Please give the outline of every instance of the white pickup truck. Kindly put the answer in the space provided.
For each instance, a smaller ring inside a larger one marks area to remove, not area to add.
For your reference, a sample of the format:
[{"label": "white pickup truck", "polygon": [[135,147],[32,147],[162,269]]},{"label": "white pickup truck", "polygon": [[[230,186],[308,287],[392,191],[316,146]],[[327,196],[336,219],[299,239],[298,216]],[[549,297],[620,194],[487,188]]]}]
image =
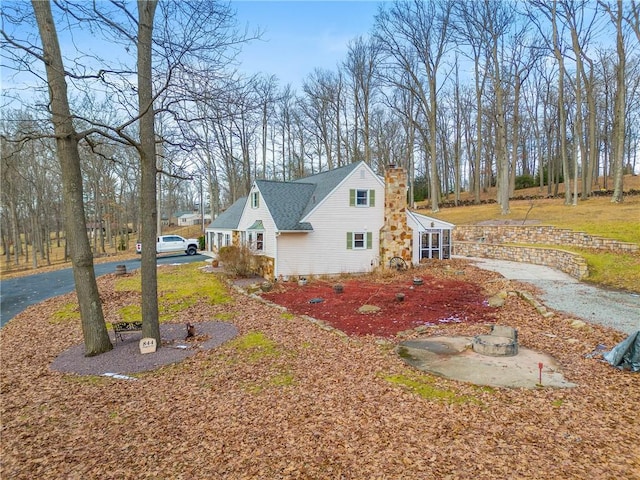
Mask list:
[{"label": "white pickup truck", "polygon": [[[188,255],[195,255],[198,249],[199,243],[197,239],[186,239],[178,235],[165,235],[157,237],[156,249],[156,253],[184,252]],[[136,242],[136,252],[141,254],[142,248],[141,242]]]}]

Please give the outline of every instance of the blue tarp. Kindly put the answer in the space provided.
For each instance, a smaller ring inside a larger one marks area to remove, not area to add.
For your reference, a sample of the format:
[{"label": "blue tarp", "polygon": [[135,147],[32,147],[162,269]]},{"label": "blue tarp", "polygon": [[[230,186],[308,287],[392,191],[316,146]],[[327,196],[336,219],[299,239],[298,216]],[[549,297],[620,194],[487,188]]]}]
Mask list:
[{"label": "blue tarp", "polygon": [[640,330],[638,330],[616,346],[610,351],[603,355],[604,359],[613,366],[625,370],[629,370],[633,372],[640,372]]}]

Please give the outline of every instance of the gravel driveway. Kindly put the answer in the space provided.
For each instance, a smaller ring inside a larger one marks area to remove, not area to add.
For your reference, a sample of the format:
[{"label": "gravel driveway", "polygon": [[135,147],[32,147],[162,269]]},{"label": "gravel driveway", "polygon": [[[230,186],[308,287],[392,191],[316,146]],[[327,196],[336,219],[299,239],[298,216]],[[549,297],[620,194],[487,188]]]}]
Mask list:
[{"label": "gravel driveway", "polygon": [[544,266],[493,259],[481,258],[457,257],[472,261],[477,267],[498,272],[506,278],[530,283],[544,292],[540,297],[540,301],[551,309],[564,312],[590,322],[613,328],[624,333],[631,334],[640,329],[640,295],[633,293],[610,290],[583,283],[563,272]]}]

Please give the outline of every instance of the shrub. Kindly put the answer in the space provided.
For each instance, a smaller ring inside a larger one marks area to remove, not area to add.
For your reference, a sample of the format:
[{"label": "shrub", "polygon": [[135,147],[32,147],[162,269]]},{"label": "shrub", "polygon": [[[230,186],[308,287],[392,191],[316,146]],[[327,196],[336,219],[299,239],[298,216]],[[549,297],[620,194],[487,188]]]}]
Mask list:
[{"label": "shrub", "polygon": [[206,236],[202,235],[198,237],[199,249],[200,250],[205,250],[206,247],[205,242],[205,237]]},{"label": "shrub", "polygon": [[219,253],[218,252],[219,259],[224,265],[225,270],[233,275],[241,277],[249,277],[252,273],[252,258],[253,256],[249,248],[245,246],[227,246],[220,248]]},{"label": "shrub", "polygon": [[526,174],[522,175],[516,176],[515,181],[515,190],[528,188],[536,186],[536,181],[533,176]]}]

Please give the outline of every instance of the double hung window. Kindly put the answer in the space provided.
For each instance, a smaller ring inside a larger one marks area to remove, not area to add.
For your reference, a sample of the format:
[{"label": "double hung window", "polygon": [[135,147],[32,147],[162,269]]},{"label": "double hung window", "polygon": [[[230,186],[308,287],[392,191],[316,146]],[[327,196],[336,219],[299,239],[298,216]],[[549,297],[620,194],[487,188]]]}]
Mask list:
[{"label": "double hung window", "polygon": [[349,199],[350,206],[363,207],[375,207],[375,190],[361,189],[351,189],[350,192],[350,201]]},{"label": "double hung window", "polygon": [[347,232],[347,249],[359,250],[364,249],[372,249],[372,243],[373,237],[372,232]]}]

